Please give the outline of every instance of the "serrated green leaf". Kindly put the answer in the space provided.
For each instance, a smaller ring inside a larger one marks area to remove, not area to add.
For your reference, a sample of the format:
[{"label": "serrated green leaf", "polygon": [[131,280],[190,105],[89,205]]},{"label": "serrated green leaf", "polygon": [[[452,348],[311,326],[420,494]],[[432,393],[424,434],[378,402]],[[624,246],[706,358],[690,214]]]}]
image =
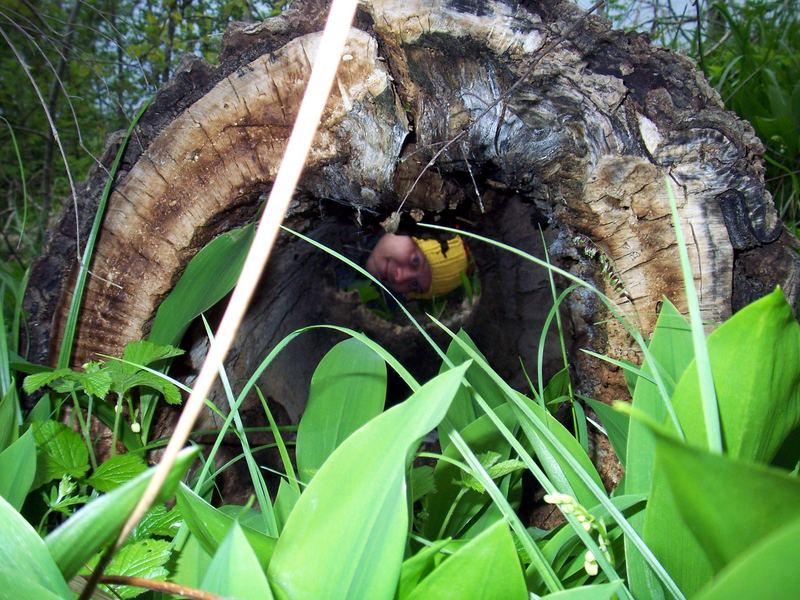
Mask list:
[{"label": "serrated green leaf", "polygon": [[69,375],[73,373],[70,369],[62,368],[30,375],[25,378],[23,382],[23,390],[28,394],[30,394],[58,379]]},{"label": "serrated green leaf", "polygon": [[113,456],[98,466],[97,470],[89,477],[88,481],[89,485],[102,492],[108,492],[118,487],[122,484],[134,478],[146,470],[147,466],[144,461],[139,455],[128,453]]},{"label": "serrated green leaf", "polygon": [[176,535],[178,528],[176,525],[180,523],[181,519],[180,512],[176,507],[169,511],[164,505],[157,505],[150,509],[131,533],[129,537],[129,541],[137,541],[155,536],[160,536],[172,538]]},{"label": "serrated green leaf", "polygon": [[151,388],[161,393],[168,404],[180,404],[182,399],[180,392],[176,386],[162,377],[146,371],[139,371],[130,375],[125,378],[125,390],[138,386]]},{"label": "serrated green leaf", "polygon": [[0,455],[0,496],[4,497],[15,509],[20,510],[33,482],[36,471],[36,447],[33,434],[30,429],[25,434],[3,451]]},{"label": "serrated green leaf", "polygon": [[[182,355],[184,351],[171,345],[160,345],[148,340],[137,340],[126,345],[123,354],[123,360],[143,366],[148,366],[152,363],[163,359],[176,357]],[[138,370],[136,366],[122,364],[123,368],[132,371]]]},{"label": "serrated green leaf", "polygon": [[[168,572],[166,565],[172,554],[172,544],[166,541],[150,539],[146,539],[124,545],[117,551],[112,560],[105,569],[104,574],[111,575],[138,577],[153,580],[163,580],[167,578]],[[146,588],[121,585],[114,585],[102,584],[101,587],[106,589],[111,593],[124,599],[137,597],[147,591]],[[99,553],[88,565],[90,568],[82,573],[87,576],[92,568],[93,569],[100,557]]]},{"label": "serrated green leaf", "polygon": [[88,451],[80,435],[62,423],[51,420],[39,423],[35,423],[31,426],[37,446],[37,469],[32,490],[54,479],[69,475],[76,479],[80,479],[89,469]]},{"label": "serrated green leaf", "polygon": [[95,370],[95,371],[84,373],[78,376],[81,385],[87,394],[100,398],[105,398],[109,392],[112,384],[111,376],[107,370]]},{"label": "serrated green leaf", "polygon": [[[70,578],[76,574],[82,565],[98,551],[115,538],[138,501],[153,475],[155,468],[151,468],[115,490],[101,496],[85,506],[55,530],[48,534],[45,540],[48,549],[66,578]],[[155,502],[163,502],[172,496],[177,484],[186,472],[197,454],[197,449],[185,449],[178,456]]]},{"label": "serrated green leaf", "polygon": [[26,520],[4,499],[0,497],[0,567],[6,574],[10,573],[15,574],[8,587],[0,588],[0,593],[10,593],[9,598],[22,597],[31,592],[22,584],[17,588],[16,581],[30,582],[34,586],[39,586],[57,597],[71,598],[72,594],[43,541]]},{"label": "serrated green leaf", "polygon": [[226,597],[233,597],[243,600],[271,600],[273,596],[268,582],[260,563],[239,524],[234,522],[220,545],[209,566],[202,585],[202,589]]}]

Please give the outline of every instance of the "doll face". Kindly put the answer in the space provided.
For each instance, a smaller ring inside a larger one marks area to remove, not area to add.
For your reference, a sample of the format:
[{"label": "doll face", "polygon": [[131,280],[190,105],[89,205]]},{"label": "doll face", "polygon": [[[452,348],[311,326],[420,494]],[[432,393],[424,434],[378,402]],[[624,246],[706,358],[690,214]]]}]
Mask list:
[{"label": "doll face", "polygon": [[430,287],[432,280],[430,265],[422,252],[410,236],[399,235],[387,233],[381,237],[367,260],[366,269],[383,283],[395,291],[402,294],[426,292]]}]

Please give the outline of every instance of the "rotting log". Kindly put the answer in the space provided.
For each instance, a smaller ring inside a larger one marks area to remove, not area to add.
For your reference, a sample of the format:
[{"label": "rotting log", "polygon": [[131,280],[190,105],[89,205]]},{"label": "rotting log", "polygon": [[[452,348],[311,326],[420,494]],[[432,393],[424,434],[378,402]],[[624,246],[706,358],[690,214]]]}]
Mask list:
[{"label": "rotting log", "polygon": [[[403,209],[428,222],[454,223],[542,256],[541,226],[553,261],[604,290],[645,333],[652,330],[663,295],[685,310],[678,256],[663,178],[674,184],[704,319],[714,324],[779,283],[794,303],[800,286],[796,243],[780,222],[763,182],[762,146],[749,125],[728,112],[689,59],[649,44],[646,36],[611,30],[605,19],[585,15],[570,2],[370,0],[361,5],[299,189],[285,220],[290,227],[334,246],[393,213],[407,196]],[[101,354],[119,354],[125,343],[145,335],[159,305],[196,251],[218,233],[252,220],[272,182],[302,96],[326,12],[324,1],[298,0],[283,14],[259,24],[236,25],[226,33],[218,67],[189,56],[144,115],[117,175],[94,257],[72,363],[80,364]],[[294,328],[329,321],[368,331],[424,376],[437,367],[436,356],[405,328],[378,324],[335,286],[330,258],[300,241],[283,235],[227,365],[233,383],[246,378],[270,348]],[[472,243],[484,288],[479,304],[462,322],[498,371],[519,387],[525,385],[518,358],[534,369],[539,334],[551,302],[547,273],[504,252]],[[50,235],[48,248],[34,268],[26,304],[31,315],[29,349],[32,360],[54,361],[76,273],[74,219],[71,205]],[[579,291],[569,297],[563,308],[576,384],[581,391],[607,401],[626,396],[620,371],[576,351],[581,347],[636,361],[639,351],[592,294]],[[315,331],[295,341],[262,378],[262,388],[295,421],[301,412],[311,371],[335,336]],[[106,173],[97,167],[81,190],[78,209],[84,240]],[[102,163],[109,165],[120,140],[111,138]],[[548,354],[549,371],[558,366],[558,350]],[[430,168],[426,166],[437,151],[456,137]],[[618,475],[610,466],[604,474],[611,484]]]}]

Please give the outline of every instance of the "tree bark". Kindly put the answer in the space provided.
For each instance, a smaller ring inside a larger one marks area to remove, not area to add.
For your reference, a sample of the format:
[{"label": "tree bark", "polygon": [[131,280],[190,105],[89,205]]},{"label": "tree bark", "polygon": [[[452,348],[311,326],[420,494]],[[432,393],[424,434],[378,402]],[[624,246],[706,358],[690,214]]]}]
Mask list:
[{"label": "tree bark", "polygon": [[[613,31],[604,19],[585,15],[569,2],[370,0],[361,7],[299,189],[285,221],[291,227],[335,246],[356,235],[357,222],[376,222],[390,215],[408,194],[404,209],[427,222],[461,222],[462,226],[542,256],[541,227],[553,262],[603,289],[645,333],[652,331],[664,295],[685,311],[682,279],[664,180],[674,187],[704,319],[714,324],[779,283],[794,303],[800,284],[795,242],[779,221],[763,181],[762,146],[750,126],[726,110],[691,61],[668,50],[650,46],[645,36]],[[185,60],[143,117],[114,186],[89,279],[73,360],[76,365],[102,354],[119,354],[126,342],[145,336],[156,310],[196,251],[218,233],[253,218],[260,198],[271,186],[307,81],[325,15],[325,2],[298,0],[288,12],[256,25],[236,25],[227,32],[218,68],[197,59]],[[227,366],[233,382],[247,377],[274,343],[297,327],[332,321],[369,332],[425,376],[439,368],[435,356],[409,328],[378,322],[335,285],[331,260],[292,236],[283,235]],[[493,247],[470,243],[480,269],[483,292],[477,306],[456,316],[502,375],[521,388],[526,384],[518,360],[534,373],[540,331],[552,303],[547,272]],[[621,372],[576,350],[586,347],[619,358],[638,360],[639,351],[594,295],[577,290],[562,307],[577,389],[606,401],[626,396]],[[73,224],[67,211],[34,271],[27,305],[32,315],[30,349],[35,360],[51,360],[62,332],[76,265],[70,263]],[[262,388],[296,421],[302,411],[311,371],[336,334],[317,331],[294,342],[264,375]],[[83,187],[82,226],[90,221],[103,180],[97,170]],[[546,370],[558,369],[560,350],[550,343]],[[436,151],[459,135],[430,169],[426,166]],[[118,142],[111,142],[104,160],[109,163]]]}]

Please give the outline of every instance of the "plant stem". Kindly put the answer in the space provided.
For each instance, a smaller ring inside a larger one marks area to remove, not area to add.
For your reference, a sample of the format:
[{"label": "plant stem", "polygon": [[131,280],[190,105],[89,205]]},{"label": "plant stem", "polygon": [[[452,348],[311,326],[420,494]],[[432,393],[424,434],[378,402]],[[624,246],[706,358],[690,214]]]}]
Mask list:
[{"label": "plant stem", "polygon": [[169,582],[138,577],[111,575],[103,575],[99,581],[105,584],[117,584],[143,588],[154,591],[159,592],[176,595],[195,600],[223,600],[224,597],[201,590]]},{"label": "plant stem", "polygon": [[114,424],[112,432],[111,454],[113,457],[116,453],[116,448],[120,421],[122,409],[123,398],[122,394],[117,393],[117,401],[115,407],[115,411]]},{"label": "plant stem", "polygon": [[97,464],[89,429],[88,426],[88,420],[83,419],[83,416],[76,392],[74,390],[70,392],[73,402],[73,411],[78,421],[88,451],[92,469],[97,470]]}]

